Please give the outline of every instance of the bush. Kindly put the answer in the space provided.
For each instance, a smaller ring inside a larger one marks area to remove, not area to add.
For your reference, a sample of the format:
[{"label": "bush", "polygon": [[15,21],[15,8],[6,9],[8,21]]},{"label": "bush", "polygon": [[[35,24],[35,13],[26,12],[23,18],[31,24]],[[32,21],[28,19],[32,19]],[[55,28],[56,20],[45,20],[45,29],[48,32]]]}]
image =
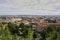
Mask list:
[{"label": "bush", "polygon": [[[45,40],[60,40],[60,30],[58,30],[59,28],[53,25],[48,26],[47,28],[42,28],[44,29],[40,32],[35,31],[35,28],[34,30],[31,26],[30,28],[31,24],[30,26],[28,25],[20,24],[20,26],[17,26],[11,23],[9,23],[8,26],[7,25],[4,30],[4,27],[0,27],[0,40],[38,40],[36,39]],[[32,37],[34,36],[37,38]],[[35,34],[36,34],[37,35],[35,35]]]}]

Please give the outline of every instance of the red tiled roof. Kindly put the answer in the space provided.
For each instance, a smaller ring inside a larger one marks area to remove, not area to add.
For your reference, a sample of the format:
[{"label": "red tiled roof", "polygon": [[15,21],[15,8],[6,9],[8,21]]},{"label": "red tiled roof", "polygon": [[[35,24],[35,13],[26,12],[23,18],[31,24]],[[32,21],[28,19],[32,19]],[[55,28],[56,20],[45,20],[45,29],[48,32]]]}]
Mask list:
[{"label": "red tiled roof", "polygon": [[45,23],[40,23],[36,26],[39,27],[47,27],[49,25]]},{"label": "red tiled roof", "polygon": [[57,23],[56,26],[60,26],[60,23]]},{"label": "red tiled roof", "polygon": [[0,27],[5,26],[2,24],[0,24]]}]

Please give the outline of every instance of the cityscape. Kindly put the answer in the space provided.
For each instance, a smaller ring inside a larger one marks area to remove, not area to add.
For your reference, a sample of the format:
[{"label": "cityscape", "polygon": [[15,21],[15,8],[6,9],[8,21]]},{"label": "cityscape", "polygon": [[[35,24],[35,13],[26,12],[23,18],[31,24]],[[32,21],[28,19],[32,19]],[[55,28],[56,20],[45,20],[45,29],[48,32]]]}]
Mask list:
[{"label": "cityscape", "polygon": [[0,40],[60,40],[60,0],[0,0]]},{"label": "cityscape", "polygon": [[[60,37],[58,37],[58,34],[59,36],[60,34],[60,16],[56,15],[58,16],[53,15],[55,16],[49,16],[45,15],[47,16],[39,15],[4,15],[2,16],[1,14],[0,19],[0,35],[1,33],[0,38],[2,40],[4,40],[3,33],[5,35],[9,37],[5,38],[6,40],[10,39],[8,40],[30,40],[28,39],[33,40],[55,40],[55,39],[52,39],[57,36],[59,40],[60,38]],[[7,33],[7,35],[6,35],[5,30]],[[15,35],[16,37],[17,38],[14,37]],[[53,37],[51,38],[49,37],[51,37]],[[58,39],[57,38],[56,39],[57,40]],[[8,28],[8,29],[7,30],[7,28]],[[3,30],[4,30],[4,31],[3,32]],[[41,33],[42,33],[42,34],[41,35]],[[53,34],[54,34],[54,35],[53,36]],[[49,36],[49,35],[50,35],[51,36]],[[48,36],[48,37],[47,38],[47,36]],[[2,37],[3,37],[3,38],[2,39]]]}]

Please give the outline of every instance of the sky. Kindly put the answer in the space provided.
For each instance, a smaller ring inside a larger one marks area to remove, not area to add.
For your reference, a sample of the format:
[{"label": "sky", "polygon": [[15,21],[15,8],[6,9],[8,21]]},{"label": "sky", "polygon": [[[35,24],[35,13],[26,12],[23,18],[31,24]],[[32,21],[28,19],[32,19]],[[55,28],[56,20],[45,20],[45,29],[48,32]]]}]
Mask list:
[{"label": "sky", "polygon": [[60,15],[60,0],[0,0],[0,15]]}]

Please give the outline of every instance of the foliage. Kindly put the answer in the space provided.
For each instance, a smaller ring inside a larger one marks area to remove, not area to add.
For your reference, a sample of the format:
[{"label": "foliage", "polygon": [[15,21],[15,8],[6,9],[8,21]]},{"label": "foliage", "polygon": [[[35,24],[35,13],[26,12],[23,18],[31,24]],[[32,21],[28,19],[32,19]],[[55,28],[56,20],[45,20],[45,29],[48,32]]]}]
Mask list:
[{"label": "foliage", "polygon": [[[45,28],[42,28],[44,29],[40,32],[35,31],[35,29],[33,29],[32,25],[25,25],[22,23],[18,26],[12,23],[8,23],[8,27],[7,25],[4,29],[4,27],[0,27],[0,40],[36,40],[38,38],[41,40],[60,40],[60,29],[57,27],[53,25],[51,25]],[[33,38],[33,35],[38,37],[34,38]],[[37,35],[34,34],[35,32],[36,34]],[[59,30],[58,31],[58,29],[59,29]]]}]

